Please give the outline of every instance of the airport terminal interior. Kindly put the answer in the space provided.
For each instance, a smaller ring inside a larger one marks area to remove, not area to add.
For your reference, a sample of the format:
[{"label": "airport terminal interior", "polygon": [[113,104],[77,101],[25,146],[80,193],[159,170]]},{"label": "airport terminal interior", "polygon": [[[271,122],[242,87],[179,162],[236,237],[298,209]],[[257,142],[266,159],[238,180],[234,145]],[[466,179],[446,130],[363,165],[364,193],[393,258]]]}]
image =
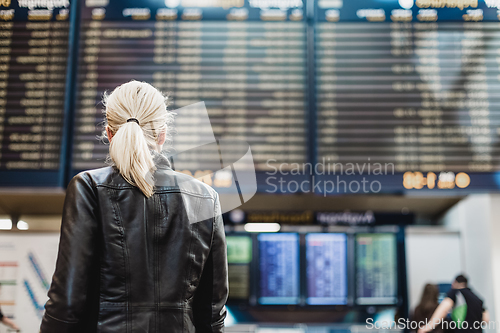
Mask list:
[{"label": "airport terminal interior", "polygon": [[[226,236],[229,290],[225,323],[227,333],[299,333],[418,332],[398,323],[414,317],[428,283],[439,290],[437,303],[444,301],[457,275],[466,275],[470,289],[481,299],[490,316],[483,332],[500,332],[495,322],[500,321],[500,87],[500,0],[0,0],[0,310],[25,333],[38,333],[56,262],[67,183],[79,172],[109,165],[109,143],[104,136],[103,96],[129,80],[147,81],[168,96],[168,109],[177,114],[171,150],[165,150],[174,169],[206,183],[219,193]],[[0,333],[16,332],[0,322]]]}]

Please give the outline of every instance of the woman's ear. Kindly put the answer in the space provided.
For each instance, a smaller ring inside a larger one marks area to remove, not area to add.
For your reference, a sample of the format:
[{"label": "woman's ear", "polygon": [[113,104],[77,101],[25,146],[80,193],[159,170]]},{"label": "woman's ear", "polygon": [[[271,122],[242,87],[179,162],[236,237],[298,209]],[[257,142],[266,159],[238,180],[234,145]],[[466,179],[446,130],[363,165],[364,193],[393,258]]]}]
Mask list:
[{"label": "woman's ear", "polygon": [[162,145],[165,143],[166,139],[166,131],[162,131],[159,135],[158,137],[157,144],[161,146]]},{"label": "woman's ear", "polygon": [[110,141],[111,143],[111,138],[112,140],[113,135],[109,127],[110,126],[106,126],[105,128],[109,143]]}]

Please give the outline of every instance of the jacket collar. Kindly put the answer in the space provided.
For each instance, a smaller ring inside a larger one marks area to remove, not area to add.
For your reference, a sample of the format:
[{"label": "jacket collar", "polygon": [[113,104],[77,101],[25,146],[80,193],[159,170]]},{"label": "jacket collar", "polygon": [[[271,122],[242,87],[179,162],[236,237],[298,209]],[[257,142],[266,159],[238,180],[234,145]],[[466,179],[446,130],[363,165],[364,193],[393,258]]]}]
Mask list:
[{"label": "jacket collar", "polygon": [[158,153],[158,152],[154,150],[150,150],[151,153],[153,158],[153,161],[157,169],[171,169],[171,163],[168,157],[163,153]]}]

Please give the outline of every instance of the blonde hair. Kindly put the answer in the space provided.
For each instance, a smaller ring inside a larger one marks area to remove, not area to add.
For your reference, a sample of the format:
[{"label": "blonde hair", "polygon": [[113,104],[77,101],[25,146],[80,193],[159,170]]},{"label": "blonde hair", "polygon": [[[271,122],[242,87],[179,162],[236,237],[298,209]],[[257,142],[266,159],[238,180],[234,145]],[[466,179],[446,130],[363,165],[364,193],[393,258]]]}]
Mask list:
[{"label": "blonde hair", "polygon": [[173,123],[174,114],[167,111],[166,102],[167,98],[149,83],[132,80],[115,88],[110,95],[105,94],[103,100],[105,111],[106,123],[113,136],[110,141],[109,154],[110,158],[125,180],[132,185],[137,186],[146,197],[151,197],[154,192],[153,174],[156,169],[150,149],[161,153],[162,147],[158,142],[165,136],[166,142],[171,137],[170,128]]}]

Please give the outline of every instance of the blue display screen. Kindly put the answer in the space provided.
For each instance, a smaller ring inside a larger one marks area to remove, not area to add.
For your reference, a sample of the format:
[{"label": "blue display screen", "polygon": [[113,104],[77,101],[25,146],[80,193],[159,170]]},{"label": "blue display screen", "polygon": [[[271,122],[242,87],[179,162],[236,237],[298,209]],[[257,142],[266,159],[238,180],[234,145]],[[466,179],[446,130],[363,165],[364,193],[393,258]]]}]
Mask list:
[{"label": "blue display screen", "polygon": [[297,304],[299,301],[300,290],[299,253],[299,238],[298,234],[292,234],[281,233],[277,234],[260,234],[258,237],[260,265],[259,263],[260,272],[258,300],[260,304],[276,305]]},{"label": "blue display screen", "polygon": [[347,287],[347,236],[344,234],[333,234],[319,233],[306,235],[307,280],[307,297],[306,302],[310,305],[346,305],[348,292]]}]

